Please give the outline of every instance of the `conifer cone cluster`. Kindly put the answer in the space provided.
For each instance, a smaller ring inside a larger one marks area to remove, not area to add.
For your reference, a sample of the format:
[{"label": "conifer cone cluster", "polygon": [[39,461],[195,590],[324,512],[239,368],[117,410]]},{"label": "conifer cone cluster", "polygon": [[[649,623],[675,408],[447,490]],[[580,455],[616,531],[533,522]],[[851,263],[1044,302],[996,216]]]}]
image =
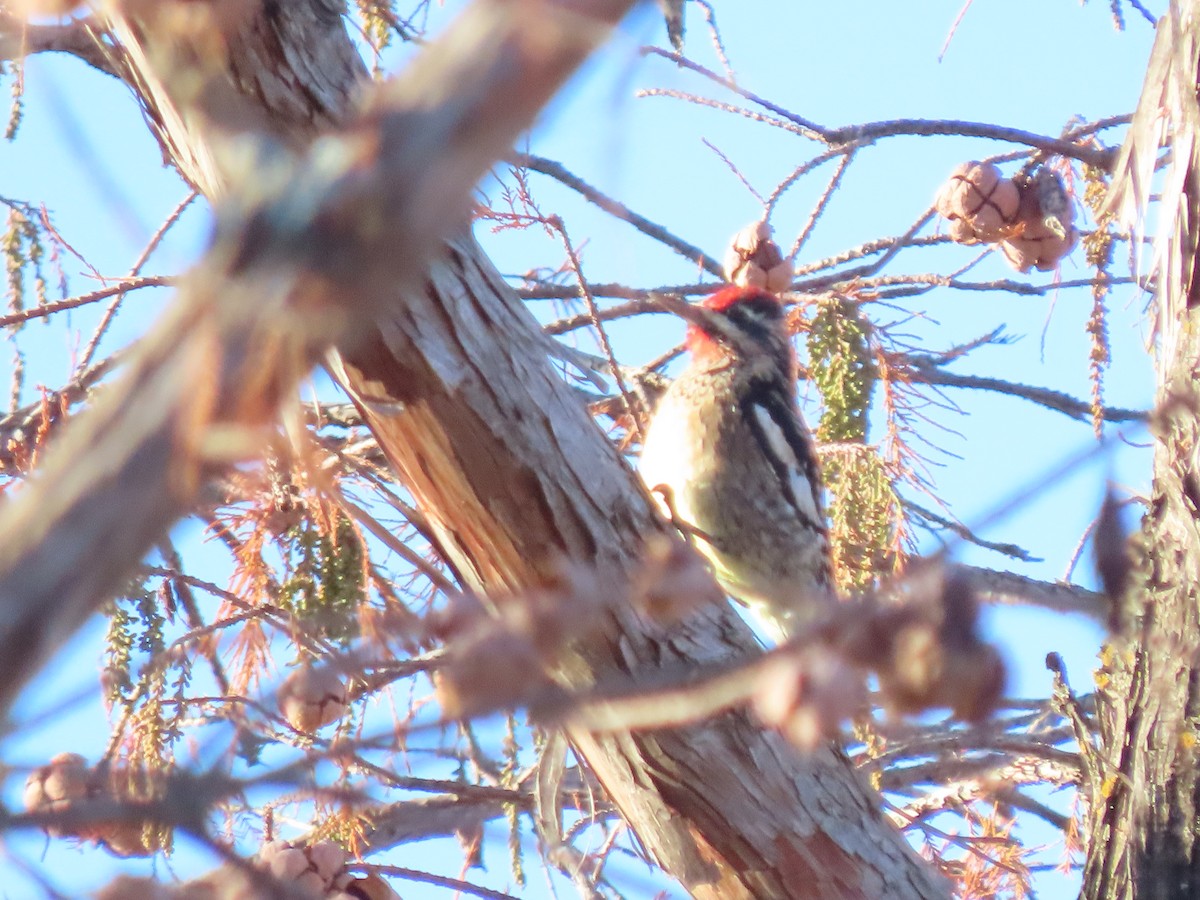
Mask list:
[{"label": "conifer cone cluster", "polygon": [[73,814],[105,801],[134,802],[142,798],[143,791],[136,790],[129,771],[121,769],[102,771],[88,766],[84,757],[75,753],[61,753],[52,758],[49,763],[36,769],[27,777],[23,797],[25,809],[30,813],[47,814],[62,820],[47,823],[45,830],[51,837],[69,837],[101,844],[113,854],[122,857],[149,856],[159,849],[160,843],[156,836],[154,823],[144,822],[133,816],[119,816],[98,821],[90,819],[72,822]]},{"label": "conifer cone cluster", "polygon": [[[27,811],[33,813],[66,813],[77,802],[89,796],[90,771],[83,756],[73,753],[61,753],[52,758],[48,764],[37,768],[27,778],[24,791],[24,805]],[[46,826],[47,833],[54,837],[68,836],[69,832],[63,825],[52,823]]]},{"label": "conifer cone cluster", "polygon": [[791,261],[784,258],[778,246],[772,239],[773,229],[766,221],[757,221],[741,229],[734,234],[727,248],[723,265],[725,277],[729,283],[744,287],[757,287],[778,295],[789,288],[794,274]]},{"label": "conifer cone cluster", "polygon": [[[325,839],[307,845],[276,840],[265,844],[254,862],[256,868],[270,876],[281,896],[307,900],[400,900],[399,895],[376,873],[357,877],[346,870],[351,857],[338,845]],[[242,868],[225,865],[195,880],[178,884],[164,884],[149,878],[120,877],[97,895],[97,900],[257,900],[268,895],[264,884]]]},{"label": "conifer cone cluster", "polygon": [[971,161],[958,166],[937,194],[936,209],[949,223],[948,233],[953,240],[961,244],[996,243],[1007,262],[1018,271],[1027,273],[1032,267],[1042,271],[1052,271],[1076,244],[1077,233],[1073,225],[1074,208],[1059,176],[1047,167],[1006,179],[994,164]]},{"label": "conifer cone cluster", "polygon": [[398,895],[377,875],[355,877],[345,870],[351,858],[344,849],[332,841],[324,840],[305,845],[277,840],[264,845],[258,856],[258,865],[272,874],[281,884],[298,887],[323,900],[398,900]]},{"label": "conifer cone cluster", "polygon": [[345,685],[337,673],[328,666],[314,666],[303,664],[294,669],[279,687],[276,697],[280,711],[289,724],[298,731],[311,734],[341,718],[347,707],[348,699]]}]

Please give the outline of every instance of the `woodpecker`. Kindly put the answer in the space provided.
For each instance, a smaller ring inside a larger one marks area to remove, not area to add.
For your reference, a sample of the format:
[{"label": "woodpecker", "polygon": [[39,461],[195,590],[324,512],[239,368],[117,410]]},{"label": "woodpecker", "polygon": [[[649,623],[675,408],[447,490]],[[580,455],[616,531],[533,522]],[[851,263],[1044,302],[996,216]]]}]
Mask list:
[{"label": "woodpecker", "polygon": [[679,301],[663,301],[661,305],[689,320],[686,341],[691,363],[660,399],[645,435],[639,469],[643,481],[665,512],[710,562],[720,586],[747,608],[769,638],[782,643],[831,600],[827,533],[822,511],[818,465],[814,445],[795,398],[796,358],[784,326],[784,310],[778,298],[760,288],[730,285],[695,306]]}]

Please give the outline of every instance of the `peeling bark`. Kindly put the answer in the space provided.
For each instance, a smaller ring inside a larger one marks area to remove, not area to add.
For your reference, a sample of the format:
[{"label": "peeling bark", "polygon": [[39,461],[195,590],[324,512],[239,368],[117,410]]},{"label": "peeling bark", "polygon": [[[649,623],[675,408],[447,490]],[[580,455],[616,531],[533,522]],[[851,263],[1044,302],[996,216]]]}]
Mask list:
[{"label": "peeling bark", "polygon": [[1200,112],[1196,91],[1200,49],[1200,2],[1177,0],[1161,21],[1138,108],[1124,145],[1110,204],[1130,222],[1144,215],[1164,134],[1173,154],[1162,185],[1160,231],[1156,236],[1157,398],[1151,424],[1156,437],[1151,501],[1135,545],[1137,570],[1118,608],[1118,633],[1105,651],[1098,679],[1097,708],[1101,741],[1099,771],[1091,774],[1099,795],[1091,798],[1090,842],[1082,895],[1093,900],[1179,900],[1200,896],[1200,626],[1200,334],[1200,296],[1195,275],[1200,224]]},{"label": "peeling bark", "polygon": [[[380,322],[380,339],[345,360],[347,379],[375,436],[440,538],[442,546],[474,588],[499,593],[553,577],[557,560],[565,558],[619,571],[637,561],[644,538],[661,527],[622,461],[545,359],[546,338],[472,240],[456,239],[423,292],[408,294],[390,321]],[[764,731],[741,713],[729,713],[707,722],[676,729],[628,734],[570,734],[575,745],[654,857],[698,897],[936,897],[946,893],[879,814],[877,799],[835,749],[801,757],[776,734]],[[580,648],[561,673],[566,684],[583,688],[614,674],[655,678],[693,665],[721,665],[757,652],[752,637],[731,609],[720,606],[672,627],[670,634],[653,634],[629,611],[617,614],[607,641]],[[377,410],[399,407],[403,413],[383,416]]]},{"label": "peeling bark", "polygon": [[[548,364],[547,338],[469,236],[453,240],[421,289],[403,289],[366,340],[348,352],[343,368],[347,385],[399,476],[419,502],[449,559],[472,586],[488,593],[527,586],[550,576],[561,558],[620,573],[637,560],[644,537],[663,528],[622,460]],[[683,728],[637,733],[572,733],[574,744],[654,858],[697,897],[927,898],[947,896],[947,890],[879,813],[877,798],[834,748],[801,757],[777,735],[735,712]],[[213,198],[223,194],[223,138],[240,129],[262,130],[290,147],[303,147],[322,131],[343,121],[363,73],[341,23],[321,0],[267,5],[227,36],[228,69],[198,97],[163,73],[173,54],[198,55],[179,41],[115,14],[111,25],[125,53],[123,64],[168,156],[187,180]],[[584,687],[612,675],[646,675],[741,658],[758,650],[749,632],[729,608],[705,609],[666,634],[650,631],[631,610],[616,610],[604,636],[576,649],[559,674],[565,685]],[[611,15],[620,3],[531,4],[532,14]]]}]

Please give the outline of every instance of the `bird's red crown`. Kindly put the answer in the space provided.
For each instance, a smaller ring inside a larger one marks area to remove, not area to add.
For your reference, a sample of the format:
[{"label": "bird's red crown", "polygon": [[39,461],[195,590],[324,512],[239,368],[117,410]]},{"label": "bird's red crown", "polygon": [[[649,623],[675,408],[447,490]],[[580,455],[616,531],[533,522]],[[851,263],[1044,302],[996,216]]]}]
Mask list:
[{"label": "bird's red crown", "polygon": [[[716,313],[727,313],[739,305],[756,306],[768,304],[782,314],[782,304],[776,296],[760,288],[751,286],[727,285],[704,299],[698,306]],[[710,334],[700,322],[689,322],[686,338],[687,349],[695,357],[708,357],[721,352],[719,348],[719,335]]]},{"label": "bird's red crown", "polygon": [[722,312],[726,311],[736,304],[745,302],[764,301],[780,305],[778,298],[761,288],[752,286],[727,285],[704,299],[700,305],[714,312]]}]

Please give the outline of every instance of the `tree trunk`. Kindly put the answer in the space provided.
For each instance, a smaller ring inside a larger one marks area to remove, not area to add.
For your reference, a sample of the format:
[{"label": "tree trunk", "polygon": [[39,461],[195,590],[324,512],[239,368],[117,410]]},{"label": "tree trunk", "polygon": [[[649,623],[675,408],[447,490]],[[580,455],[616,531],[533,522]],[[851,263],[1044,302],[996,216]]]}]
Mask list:
[{"label": "tree trunk", "polygon": [[1141,100],[1125,146],[1114,187],[1114,205],[1129,217],[1144,212],[1161,133],[1169,135],[1173,158],[1162,187],[1162,230],[1156,237],[1156,309],[1159,346],[1153,481],[1150,504],[1134,547],[1136,567],[1121,606],[1116,637],[1106,649],[1099,681],[1098,706],[1101,747],[1091,815],[1091,831],[1083,895],[1094,900],[1192,898],[1200,896],[1200,822],[1197,818],[1200,729],[1200,475],[1197,454],[1200,449],[1200,298],[1196,293],[1196,242],[1200,229],[1200,147],[1200,113],[1196,93],[1200,30],[1195,0],[1175,4],[1160,23]]},{"label": "tree trunk", "polygon": [[[420,290],[405,291],[368,341],[344,360],[343,374],[387,457],[430,521],[448,558],[472,587],[491,594],[541,583],[562,558],[621,574],[637,561],[645,537],[663,528],[625,464],[547,361],[548,339],[469,236],[452,241]],[[828,749],[804,757],[739,711],[686,727],[643,732],[569,735],[647,849],[663,867],[697,897],[928,898],[948,892],[879,812],[877,797],[859,780],[844,755]],[[214,198],[222,193],[221,163],[209,140],[224,129],[256,127],[297,148],[342,119],[365,73],[339,18],[323,0],[295,0],[287,4],[266,4],[227,39],[228,64],[219,102],[180,95],[162,71],[164,57],[192,50],[118,15],[113,20],[127,80],[145,105],[159,139],[186,179]],[[581,688],[615,676],[651,676],[689,666],[727,663],[758,651],[752,637],[730,609],[704,609],[666,634],[649,632],[631,609],[614,612],[605,636],[579,648],[560,673],[565,684]]]}]

